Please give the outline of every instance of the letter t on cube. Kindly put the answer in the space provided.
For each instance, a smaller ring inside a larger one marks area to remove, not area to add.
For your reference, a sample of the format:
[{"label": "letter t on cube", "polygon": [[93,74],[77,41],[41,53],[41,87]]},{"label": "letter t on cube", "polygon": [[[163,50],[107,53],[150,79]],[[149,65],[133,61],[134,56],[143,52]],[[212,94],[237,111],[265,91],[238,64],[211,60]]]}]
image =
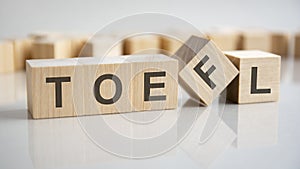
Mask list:
[{"label": "letter t on cube", "polygon": [[211,40],[206,39],[201,37],[191,36],[186,42],[175,54],[175,56],[180,58],[186,64],[179,73],[180,81],[181,86],[194,98],[198,100],[208,107],[213,101],[227,86],[237,75],[238,71],[235,67],[230,61]]}]

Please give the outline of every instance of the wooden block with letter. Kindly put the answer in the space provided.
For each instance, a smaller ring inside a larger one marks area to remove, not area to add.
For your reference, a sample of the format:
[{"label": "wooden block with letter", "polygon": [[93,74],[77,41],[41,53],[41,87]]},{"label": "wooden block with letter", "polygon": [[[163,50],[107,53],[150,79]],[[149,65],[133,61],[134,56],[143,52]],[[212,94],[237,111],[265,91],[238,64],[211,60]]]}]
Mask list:
[{"label": "wooden block with letter", "polygon": [[30,59],[31,55],[31,49],[33,40],[29,38],[15,38],[11,39],[7,39],[13,43],[14,53],[14,64],[15,70],[25,70],[25,63],[27,59]]},{"label": "wooden block with letter", "polygon": [[137,54],[153,54],[160,53],[161,44],[160,37],[161,36],[148,34],[149,35],[138,35],[125,39],[124,44],[124,54],[128,55]]},{"label": "wooden block with letter", "polygon": [[71,48],[72,50],[71,40],[69,39],[63,38],[55,39],[46,39],[35,41],[33,42],[32,49],[32,58],[35,59],[40,59],[59,58],[68,58],[73,57],[72,55]]},{"label": "wooden block with letter", "polygon": [[210,105],[213,101],[227,86],[237,75],[238,71],[235,67],[223,53],[215,45],[211,40],[199,37],[193,36],[186,41],[186,43],[174,54],[187,64],[180,69],[179,75],[180,79],[180,83],[189,94],[196,99],[201,101],[205,105]]},{"label": "wooden block with letter", "polygon": [[294,54],[296,59],[300,59],[300,33],[299,33],[295,35],[295,40],[294,38],[295,43],[294,50]]},{"label": "wooden block with letter", "polygon": [[0,41],[0,73],[14,72],[14,54],[13,43],[9,41]]},{"label": "wooden block with letter", "polygon": [[149,110],[169,109],[173,109],[177,107],[177,103],[178,97],[177,98],[178,84],[178,71],[177,60],[161,55],[157,55],[165,57],[158,57],[155,55],[134,55],[127,58],[128,62],[132,63],[132,74],[130,86],[131,100],[132,105],[134,111]]},{"label": "wooden block with letter", "polygon": [[[90,57],[80,58],[58,59],[27,60],[27,78],[28,108],[34,118],[47,118],[99,114],[116,113],[145,110],[167,109],[176,108],[177,106],[177,61],[164,55],[131,56],[126,56],[108,57],[102,58]],[[164,68],[162,65],[168,65]]]},{"label": "wooden block with letter", "polygon": [[239,76],[228,86],[227,95],[229,99],[235,102],[240,103],[252,103],[263,102],[276,101],[279,99],[280,81],[280,70],[281,56],[270,53],[260,51],[252,50],[247,51],[232,51],[224,52],[225,54],[240,71]]}]

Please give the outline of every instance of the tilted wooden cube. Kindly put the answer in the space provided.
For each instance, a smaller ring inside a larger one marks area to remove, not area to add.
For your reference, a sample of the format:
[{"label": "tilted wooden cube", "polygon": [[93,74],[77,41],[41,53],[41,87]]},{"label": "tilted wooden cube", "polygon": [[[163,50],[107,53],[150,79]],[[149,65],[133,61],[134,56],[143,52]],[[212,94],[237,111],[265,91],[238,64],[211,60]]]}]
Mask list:
[{"label": "tilted wooden cube", "polygon": [[279,99],[280,83],[280,78],[281,56],[270,53],[254,50],[249,50],[247,51],[228,51],[224,52],[225,54],[239,70],[239,74],[237,78],[228,86],[227,95],[229,99],[235,102],[240,103],[254,103],[263,102],[276,101]]},{"label": "tilted wooden cube", "polygon": [[147,55],[143,56],[137,55],[131,56],[127,56],[107,57],[103,58],[89,57],[80,58],[58,59],[28,60],[26,70],[27,78],[27,86],[28,108],[34,118],[43,118],[75,116],[98,114],[116,113],[146,110],[169,109],[173,109],[177,107],[177,88],[178,84],[177,79],[178,74],[177,67],[177,60],[168,57],[164,55]]},{"label": "tilted wooden cube", "polygon": [[174,54],[179,58],[187,65],[180,67],[179,78],[180,76],[180,83],[189,94],[194,98],[201,101],[205,105],[210,105],[213,101],[227,86],[237,75],[238,71],[235,67],[229,60],[211,40],[199,37],[193,36],[186,41],[186,43]]},{"label": "tilted wooden cube", "polygon": [[14,72],[14,54],[13,43],[8,41],[0,41],[0,73]]}]

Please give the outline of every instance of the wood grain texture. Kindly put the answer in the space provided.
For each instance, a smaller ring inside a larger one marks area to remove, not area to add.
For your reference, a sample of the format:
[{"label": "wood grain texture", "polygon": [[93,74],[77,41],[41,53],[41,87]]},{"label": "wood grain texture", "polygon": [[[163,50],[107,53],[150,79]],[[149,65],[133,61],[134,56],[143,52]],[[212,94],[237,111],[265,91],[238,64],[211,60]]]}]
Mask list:
[{"label": "wood grain texture", "polygon": [[[132,107],[134,111],[149,110],[156,110],[173,109],[177,108],[178,96],[178,71],[177,60],[164,57],[156,58],[156,55],[136,55],[131,57],[128,57],[127,61],[131,63],[132,76],[129,89],[130,89]],[[149,97],[158,97],[162,96],[166,99],[160,99],[153,101],[145,101],[146,96],[145,95],[146,85],[154,85],[163,84],[165,87],[153,88],[149,88]],[[146,82],[146,75],[148,73],[149,80],[150,81]]]},{"label": "wood grain texture", "polygon": [[[228,86],[227,93],[227,98],[237,103],[252,103],[265,102],[276,101],[279,99],[280,81],[280,70],[281,56],[270,53],[254,50],[249,50],[247,51],[228,51],[224,52],[227,57],[232,61],[239,70],[239,74],[237,78]],[[253,92],[254,88],[261,91],[259,92]]]},{"label": "wood grain texture", "polygon": [[160,36],[156,35],[152,35],[150,34],[148,35],[138,35],[125,39],[124,44],[124,54],[128,55],[137,54],[154,54],[161,53],[160,49],[161,47],[161,45]]},{"label": "wood grain texture", "polygon": [[[26,69],[28,108],[34,119],[43,118],[62,117],[100,114],[117,113],[135,111],[165,109],[173,109],[177,107],[177,78],[178,74],[177,67],[177,61],[164,55],[137,55],[131,56],[126,56],[108,57],[102,58],[90,57],[80,58],[56,59],[28,60]],[[150,77],[149,86],[153,83],[164,83],[164,87],[160,88],[150,88],[150,96],[166,95],[166,101],[144,101],[144,95],[145,73],[157,71],[165,71],[167,76],[161,77]],[[56,91],[57,84],[53,83],[47,83],[46,78],[56,78],[59,77],[69,77],[69,81],[61,82],[61,107],[57,106],[57,100]]]},{"label": "wood grain texture", "polygon": [[0,73],[4,73],[13,72],[14,70],[14,52],[13,43],[9,41],[0,41]]},{"label": "wood grain texture", "polygon": [[213,101],[227,86],[237,75],[238,71],[235,67],[229,60],[211,40],[193,36],[176,52],[176,55],[180,57],[187,63],[185,67],[182,68],[179,73],[180,80],[179,81],[182,86],[190,95],[196,99],[201,101],[205,106],[210,105]]}]

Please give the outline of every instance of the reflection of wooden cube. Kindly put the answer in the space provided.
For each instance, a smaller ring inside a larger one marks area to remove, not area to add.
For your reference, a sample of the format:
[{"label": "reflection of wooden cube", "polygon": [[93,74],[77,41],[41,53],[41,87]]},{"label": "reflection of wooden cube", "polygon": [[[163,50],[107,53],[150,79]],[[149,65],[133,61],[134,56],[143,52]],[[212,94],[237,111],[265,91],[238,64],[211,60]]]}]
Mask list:
[{"label": "reflection of wooden cube", "polygon": [[160,37],[157,35],[138,35],[125,39],[124,44],[124,54],[128,55],[137,54],[155,54],[160,53],[161,44],[160,41]]},{"label": "reflection of wooden cube", "polygon": [[241,48],[241,35],[239,32],[231,31],[217,31],[215,32],[211,32],[207,33],[208,38],[212,40],[221,50],[237,50]]},{"label": "reflection of wooden cube", "polygon": [[270,52],[283,56],[287,56],[288,48],[288,35],[284,33],[280,32],[259,31],[258,31],[247,31],[242,34],[242,45],[241,45],[243,50],[261,50],[266,52]]},{"label": "reflection of wooden cube", "polygon": [[74,56],[72,56],[71,47],[71,40],[67,39],[44,39],[46,40],[41,40],[33,42],[32,51],[32,58],[35,59],[40,59],[59,58],[69,58]]},{"label": "reflection of wooden cube", "polygon": [[300,33],[299,33],[295,35],[295,43],[294,50],[295,48],[294,52],[295,58],[300,59]]},{"label": "reflection of wooden cube", "polygon": [[239,75],[230,85],[227,90],[228,98],[233,101],[239,103],[251,103],[260,102],[277,101],[279,98],[280,74],[281,56],[261,51],[249,50],[251,51],[232,51],[224,52],[225,54],[240,71]]},{"label": "reflection of wooden cube", "polygon": [[237,148],[250,148],[266,146],[270,146],[276,144],[278,139],[278,103],[272,102],[273,103],[250,104],[242,104],[238,105],[234,104],[226,104],[222,117],[223,121],[235,131],[237,135],[236,144]]},{"label": "reflection of wooden cube", "polygon": [[[6,73],[4,74],[0,74],[0,94],[1,92],[0,99],[0,105],[4,105],[11,104],[15,102],[16,102],[17,98],[16,96],[17,96],[16,86],[24,86],[19,84],[15,81],[20,80],[15,77],[15,73]],[[21,84],[23,84],[22,82]]]},{"label": "reflection of wooden cube", "polygon": [[31,58],[31,49],[33,40],[31,39],[21,38],[23,39],[8,39],[13,43],[14,49],[14,64],[15,70],[25,70],[25,64],[26,60]]},{"label": "reflection of wooden cube", "polygon": [[191,96],[199,100],[206,105],[211,104],[214,99],[221,93],[234,78],[238,73],[238,71],[235,67],[229,60],[215,45],[211,40],[206,39],[194,36],[193,36],[174,54],[187,64],[180,72],[179,75],[181,79],[181,84]]},{"label": "reflection of wooden cube", "polygon": [[176,60],[163,55],[144,55],[146,56],[136,55],[132,56],[123,56],[99,58],[93,57],[80,58],[58,59],[28,60],[26,65],[27,77],[27,86],[28,108],[34,118],[42,118],[61,117],[82,115],[101,114],[127,112],[145,110],[172,109],[177,107],[177,79],[178,73]]},{"label": "reflection of wooden cube", "polygon": [[14,70],[14,56],[13,43],[8,41],[0,41],[0,73],[13,72]]}]

